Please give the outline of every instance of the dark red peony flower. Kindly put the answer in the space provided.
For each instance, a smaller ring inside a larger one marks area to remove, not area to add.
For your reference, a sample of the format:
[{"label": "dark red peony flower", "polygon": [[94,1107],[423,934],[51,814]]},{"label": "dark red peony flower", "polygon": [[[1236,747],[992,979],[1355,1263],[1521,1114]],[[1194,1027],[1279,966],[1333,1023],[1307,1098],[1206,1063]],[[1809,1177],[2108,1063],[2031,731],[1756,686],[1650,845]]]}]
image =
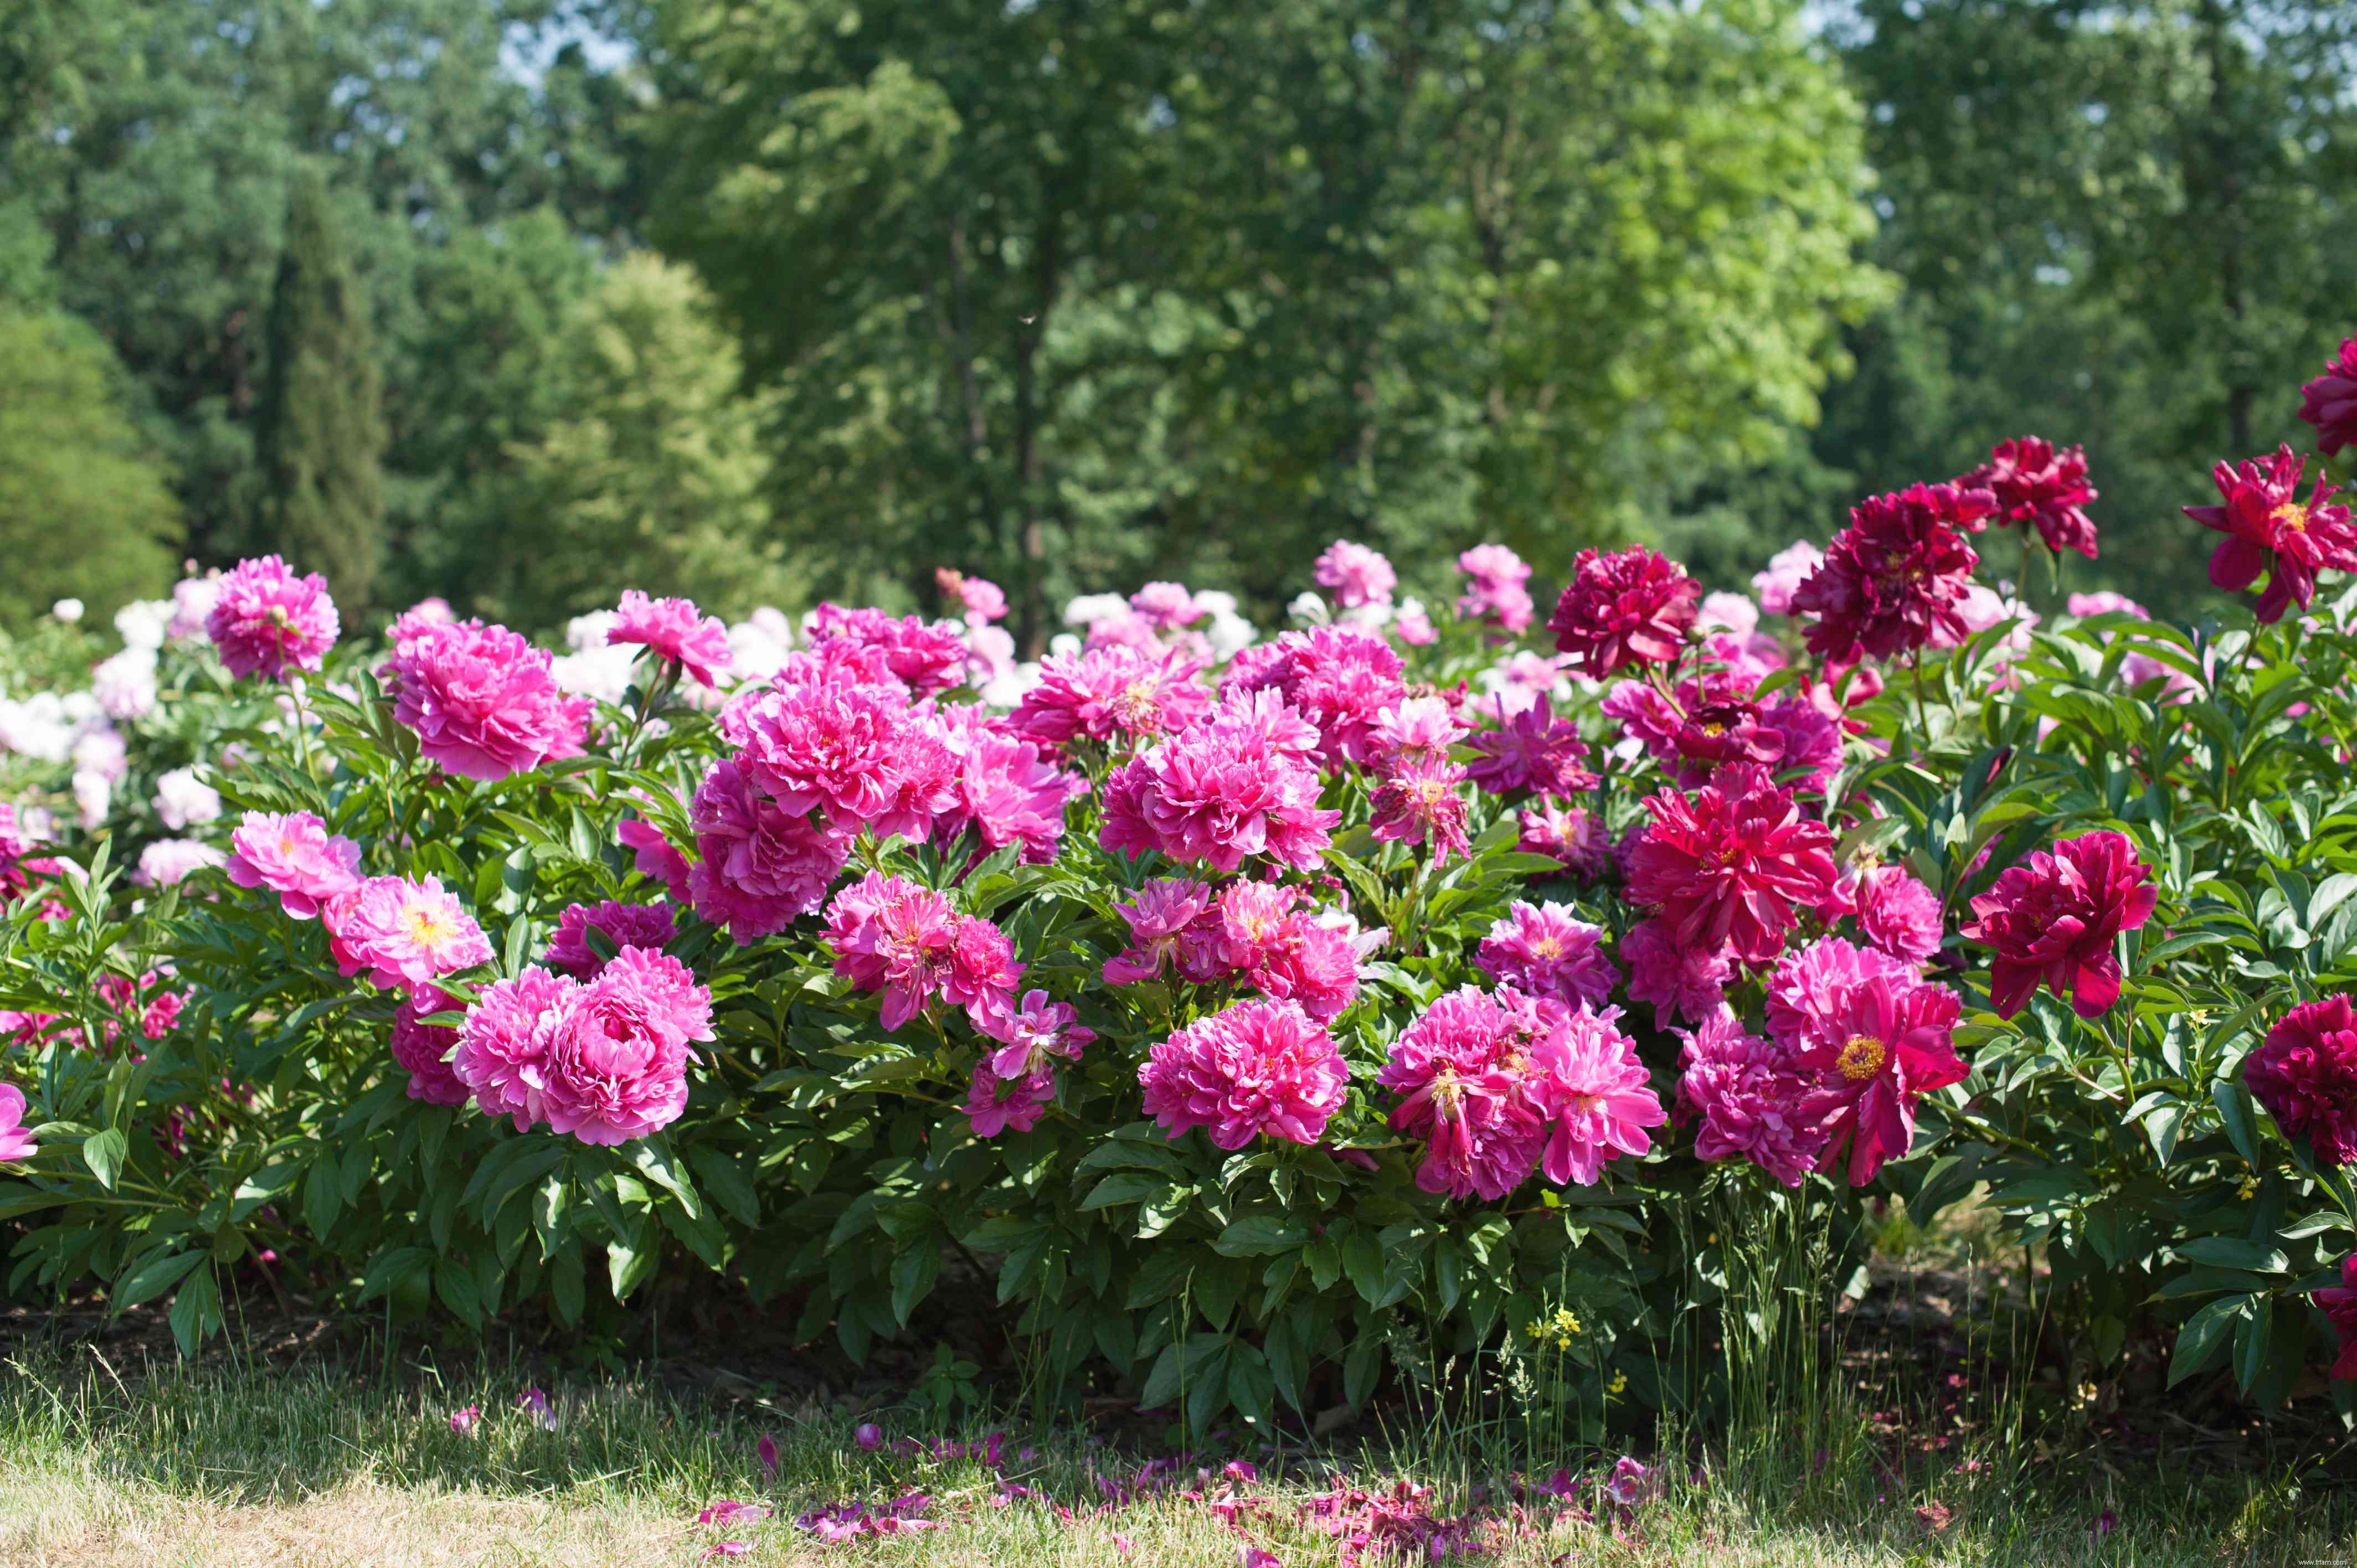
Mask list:
[{"label": "dark red peony flower", "polygon": [[1672,661],[1678,654],[1684,634],[1696,618],[1700,586],[1680,567],[1647,546],[1633,546],[1616,552],[1583,551],[1576,560],[1571,582],[1564,590],[1548,624],[1560,651],[1574,655],[1585,673],[1598,680],[1631,663]]},{"label": "dark red peony flower", "polygon": [[1834,538],[1824,560],[1793,594],[1792,610],[1815,617],[1805,633],[1810,650],[1830,663],[1850,663],[1864,654],[1885,658],[1922,646],[1937,631],[1960,643],[1970,632],[1958,610],[1979,559],[1961,532],[1980,526],[1996,509],[1995,498],[1986,489],[1919,484],[1899,492],[1871,498],[1851,510],[1849,525]]},{"label": "dark red peony flower", "polygon": [[2326,504],[2340,487],[2329,485],[2320,473],[2305,505],[2297,498],[2307,460],[2284,445],[2273,455],[2235,465],[2218,463],[2212,475],[2223,504],[2182,509],[2189,517],[2228,536],[2214,550],[2209,568],[2212,583],[2226,592],[2240,592],[2271,568],[2270,580],[2255,608],[2259,621],[2277,621],[2292,603],[2306,610],[2313,597],[2318,570],[2357,571],[2357,532],[2348,506]]},{"label": "dark red peony flower", "polygon": [[[1999,525],[2034,526],[2050,551],[2075,550],[2090,560],[2097,558],[2096,528],[2082,508],[2099,494],[2086,481],[2087,467],[2082,446],[2056,449],[2051,443],[2033,435],[1998,442],[1989,461],[1953,481],[1959,489],[1989,490],[1996,499],[1994,520]],[[1976,532],[1982,524],[1975,521],[1965,525]]]},{"label": "dark red peony flower", "polygon": [[2336,359],[2328,365],[2324,373],[2302,386],[2302,405],[2298,417],[2316,427],[2318,448],[2329,457],[2345,446],[2357,444],[2357,336],[2352,336],[2341,343]]},{"label": "dark red peony flower", "polygon": [[2244,1059],[2244,1084],[2287,1135],[2306,1137],[2319,1163],[2342,1166],[2357,1161],[2357,1014],[2345,995],[2334,995],[2293,1008],[2269,1032],[2264,1043]]},{"label": "dark red peony flower", "polygon": [[2340,1351],[2328,1374],[2334,1380],[2357,1377],[2357,1254],[2351,1255],[2341,1264],[2341,1285],[2314,1292],[2313,1300],[2327,1316],[2339,1337]]},{"label": "dark red peony flower", "polygon": [[1659,908],[1667,933],[1680,950],[1729,951],[1748,962],[1765,962],[1775,958],[1803,908],[1813,908],[1829,896],[1837,875],[1828,829],[1801,814],[1791,791],[1776,787],[1763,768],[1737,763],[1692,797],[1666,789],[1644,802],[1653,820],[1628,854],[1628,894],[1632,901]]},{"label": "dark red peony flower", "polygon": [[1989,892],[1971,900],[1977,921],[1961,928],[1963,936],[1997,950],[1991,964],[1990,1002],[2001,1017],[2011,1018],[2026,1004],[2042,980],[2059,998],[2067,993],[2074,1011],[2083,1017],[2097,1017],[2117,1000],[2123,977],[2114,946],[2119,933],[2144,926],[2158,902],[2149,868],[2141,862],[2130,839],[2117,832],[2099,831],[2055,843],[2053,853],[2039,852],[2002,874]]}]

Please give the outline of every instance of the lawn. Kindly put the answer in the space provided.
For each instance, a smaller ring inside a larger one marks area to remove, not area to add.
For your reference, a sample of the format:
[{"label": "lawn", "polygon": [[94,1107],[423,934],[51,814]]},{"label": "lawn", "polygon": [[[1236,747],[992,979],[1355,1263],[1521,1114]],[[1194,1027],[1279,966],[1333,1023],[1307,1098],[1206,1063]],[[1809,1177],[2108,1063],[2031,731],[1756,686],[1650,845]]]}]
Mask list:
[{"label": "lawn", "polygon": [[[1617,1455],[1572,1455],[1565,1498],[1537,1493],[1512,1529],[1515,1473],[1548,1474],[1493,1434],[1429,1427],[1415,1440],[1380,1425],[1338,1448],[1250,1445],[1139,1473],[1154,1452],[1067,1426],[1036,1436],[1010,1420],[996,1470],[973,1454],[935,1455],[934,1443],[985,1448],[989,1424],[961,1420],[952,1439],[907,1409],[873,1412],[886,1440],[863,1452],[858,1412],[841,1402],[789,1403],[751,1388],[723,1400],[641,1375],[550,1378],[545,1417],[518,1402],[530,1384],[520,1366],[447,1376],[431,1363],[116,1364],[95,1347],[20,1346],[0,1372],[0,1564],[561,1564],[567,1568],[702,1563],[974,1564],[1307,1565],[1351,1560],[1305,1509],[1342,1471],[1371,1490],[1405,1477],[1433,1488],[1420,1512],[1434,1520],[1471,1517],[1487,1562],[1537,1564],[2298,1563],[2348,1561],[2352,1501],[2316,1480],[2334,1456],[2220,1467],[2162,1453],[2131,1465],[2092,1442],[2074,1454],[2003,1421],[1946,1446],[1892,1441],[1874,1412],[1808,1419],[1815,1432],[1750,1433],[1730,1445],[1686,1444],[1652,1467],[1663,1495],[1625,1508],[1603,1490]],[[799,1511],[924,1492],[933,1529],[828,1544],[792,1521]],[[699,1524],[698,1514],[725,1499],[761,1502],[775,1518]],[[454,1431],[451,1414],[472,1404],[482,1412],[471,1432]],[[1231,1457],[1254,1466],[1250,1481],[1222,1473]],[[776,1474],[764,1474],[763,1437],[775,1442]]]}]

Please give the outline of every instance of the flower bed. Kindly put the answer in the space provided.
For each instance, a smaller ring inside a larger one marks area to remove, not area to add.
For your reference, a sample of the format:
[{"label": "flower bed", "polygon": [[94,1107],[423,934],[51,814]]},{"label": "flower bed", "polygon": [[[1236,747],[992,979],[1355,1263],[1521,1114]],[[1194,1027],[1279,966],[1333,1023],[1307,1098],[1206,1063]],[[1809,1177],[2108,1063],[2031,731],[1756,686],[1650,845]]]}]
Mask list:
[{"label": "flower bed", "polygon": [[20,1220],[16,1288],[103,1281],[118,1305],[169,1297],[184,1344],[219,1327],[223,1270],[293,1272],[312,1290],[469,1323],[533,1301],[569,1324],[668,1266],[714,1269],[855,1355],[904,1329],[952,1256],[981,1268],[1055,1380],[1103,1380],[1189,1419],[1263,1422],[1491,1351],[1542,1362],[1544,1396],[1592,1424],[1613,1398],[1695,1398],[1662,1359],[1725,1269],[1704,1214],[1803,1202],[1838,1223],[1859,1189],[1899,1192],[1920,1219],[1981,1183],[2017,1238],[2046,1247],[2061,1304],[2099,1360],[2169,1331],[2177,1378],[2226,1364],[2255,1395],[2281,1399],[2327,1359],[2314,1294],[2351,1243],[2357,1127],[2357,793],[2351,792],[2352,597],[2319,598],[2317,573],[2357,570],[2351,514],[2292,453],[2219,471],[2217,585],[2265,593],[2182,628],[2098,594],[2042,622],[1984,577],[1980,548],[2008,527],[2030,551],[2096,553],[2084,460],[2025,437],[1965,476],[1863,501],[1830,544],[1780,553],[1745,596],[1711,593],[1647,548],[1583,552],[1541,632],[1525,564],[1497,544],[1466,552],[1454,616],[1430,617],[1374,551],[1338,542],[1286,633],[1257,639],[1225,598],[1166,583],[1082,602],[1060,650],[1018,666],[995,586],[944,572],[945,620],[822,605],[796,635],[773,611],[732,629],[685,603],[628,593],[562,657],[427,604],[357,646],[318,579],[266,558],[129,612],[90,693],[11,695],[0,714],[17,803],[0,821],[7,926],[0,1219]]}]

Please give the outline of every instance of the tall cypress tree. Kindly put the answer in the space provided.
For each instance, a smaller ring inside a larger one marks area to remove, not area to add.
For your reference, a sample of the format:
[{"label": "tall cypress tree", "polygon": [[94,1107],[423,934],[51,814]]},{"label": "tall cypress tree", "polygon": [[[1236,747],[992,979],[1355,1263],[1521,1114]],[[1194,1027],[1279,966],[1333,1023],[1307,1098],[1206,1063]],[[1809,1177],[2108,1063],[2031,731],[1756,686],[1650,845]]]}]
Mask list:
[{"label": "tall cypress tree", "polygon": [[382,460],[388,439],[382,407],[381,373],[371,342],[365,290],[349,265],[331,218],[324,180],[314,173],[296,178],[267,323],[267,370],[257,415],[257,453],[263,481],[259,532],[264,542],[302,570],[321,570],[348,611],[366,603],[379,559],[385,519]]}]

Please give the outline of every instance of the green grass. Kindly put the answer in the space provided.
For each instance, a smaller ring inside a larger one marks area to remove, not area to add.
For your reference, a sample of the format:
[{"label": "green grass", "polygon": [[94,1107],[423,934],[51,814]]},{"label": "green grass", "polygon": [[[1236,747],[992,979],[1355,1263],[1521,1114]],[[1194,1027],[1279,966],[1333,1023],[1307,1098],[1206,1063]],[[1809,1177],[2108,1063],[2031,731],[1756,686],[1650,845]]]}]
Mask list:
[{"label": "green grass", "polygon": [[[112,1367],[89,1348],[23,1350],[0,1368],[0,1564],[550,1563],[570,1568],[695,1563],[723,1539],[750,1543],[745,1562],[1234,1568],[1239,1539],[1203,1503],[1168,1496],[1071,1527],[1032,1498],[993,1508],[997,1478],[975,1463],[860,1453],[847,1408],[687,1400],[630,1377],[553,1385],[558,1430],[546,1432],[513,1406],[522,1376],[493,1372],[448,1380],[425,1365],[383,1375],[311,1364],[289,1369]],[[2166,1466],[2144,1475],[2050,1458],[2002,1421],[1934,1455],[1904,1456],[1871,1422],[1822,1408],[1730,1444],[1686,1447],[1706,1464],[1696,1485],[1680,1459],[1668,1494],[1622,1523],[1575,1524],[1505,1543],[1490,1562],[1622,1564],[2293,1563],[2350,1560],[2352,1504],[2265,1470],[2203,1477]],[[1336,1545],[1300,1520],[1298,1504],[1337,1466],[1361,1479],[1405,1475],[1433,1487],[1448,1512],[1522,1466],[1499,1434],[1431,1422],[1335,1450],[1247,1450],[1267,1478],[1250,1488],[1249,1540],[1291,1567],[1339,1562]],[[794,1510],[846,1498],[883,1498],[912,1487],[933,1495],[945,1529],[830,1549],[791,1528]],[[1137,1462],[1069,1430],[1013,1439],[1039,1452],[1008,1466],[1012,1478],[1085,1512],[1097,1499],[1091,1469],[1125,1475]],[[722,1497],[770,1501],[780,1517],[755,1527],[698,1527],[696,1510]],[[755,1446],[765,1432],[780,1444],[780,1475],[765,1482]],[[486,1412],[474,1436],[453,1434],[448,1413],[472,1402]],[[935,1436],[908,1412],[884,1412],[888,1433]],[[2089,1525],[2106,1505],[2121,1516],[2118,1530],[2097,1541]],[[1944,1529],[1928,1532],[1915,1511],[1935,1501],[1950,1512]],[[1587,1455],[1593,1480],[1611,1456]]]}]

